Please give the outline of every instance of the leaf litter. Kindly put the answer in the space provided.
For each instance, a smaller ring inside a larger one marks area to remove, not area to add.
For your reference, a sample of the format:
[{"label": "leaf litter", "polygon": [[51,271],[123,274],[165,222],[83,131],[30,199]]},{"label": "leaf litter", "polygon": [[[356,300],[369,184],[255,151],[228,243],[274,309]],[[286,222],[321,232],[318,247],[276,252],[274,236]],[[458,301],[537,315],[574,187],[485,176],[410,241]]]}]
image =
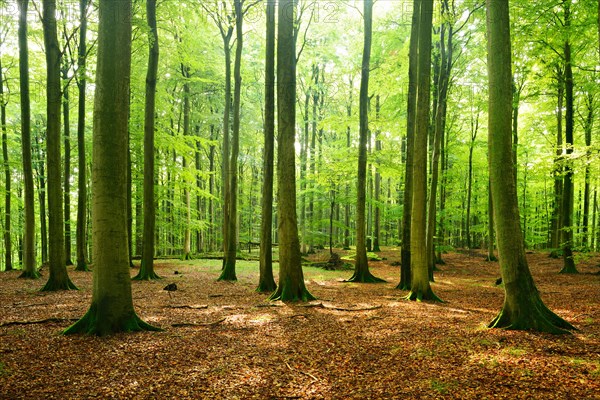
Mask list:
[{"label": "leaf litter", "polygon": [[435,399],[445,398],[476,399],[537,399],[600,399],[600,256],[588,257],[579,262],[580,275],[558,275],[562,261],[549,258],[545,252],[526,255],[545,304],[580,330],[568,336],[486,329],[486,324],[500,311],[504,296],[502,288],[494,283],[499,276],[499,264],[486,262],[481,254],[448,253],[432,287],[445,304],[417,303],[403,300],[405,293],[395,289],[399,276],[398,249],[387,249],[380,254],[384,260],[370,262],[372,273],[387,280],[383,285],[346,283],[349,271],[304,270],[308,288],[319,300],[305,304],[268,303],[265,295],[254,292],[258,272],[245,269],[236,284],[215,282],[219,270],[198,259],[190,262],[161,261],[156,264],[157,274],[168,277],[176,269],[178,290],[168,292],[161,289],[171,281],[132,282],[134,304],[140,317],[165,331],[115,335],[104,338],[89,336],[61,336],[60,332],[85,313],[91,300],[92,274],[68,270],[79,291],[40,293],[43,281],[19,280],[17,271],[0,274],[0,399],[118,398],[123,399],[169,398],[192,399]]}]

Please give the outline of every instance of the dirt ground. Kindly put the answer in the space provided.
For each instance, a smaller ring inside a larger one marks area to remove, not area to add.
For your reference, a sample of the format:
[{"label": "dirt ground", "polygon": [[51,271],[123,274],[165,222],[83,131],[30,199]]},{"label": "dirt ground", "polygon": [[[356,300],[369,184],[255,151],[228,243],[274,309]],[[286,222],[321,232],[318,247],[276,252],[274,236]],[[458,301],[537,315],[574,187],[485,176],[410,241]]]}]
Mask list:
[{"label": "dirt ground", "polygon": [[[543,253],[528,254],[528,260],[544,302],[580,330],[565,336],[486,329],[486,325],[502,307],[503,289],[494,284],[499,275],[497,263],[484,262],[482,254],[448,253],[432,287],[445,304],[417,303],[404,300],[406,293],[395,289],[399,276],[397,249],[388,249],[381,254],[387,260],[370,263],[373,274],[389,281],[382,284],[359,284],[343,282],[352,272],[305,268],[306,285],[319,300],[310,304],[267,303],[266,295],[256,293],[257,263],[240,262],[237,283],[215,282],[219,272],[218,261],[158,261],[157,272],[165,278],[156,282],[132,282],[135,308],[144,320],[165,329],[161,332],[122,334],[111,337],[63,336],[59,333],[87,311],[91,299],[92,273],[68,271],[80,291],[42,293],[38,291],[45,281],[19,280],[17,272],[0,273],[0,399],[442,399],[600,399],[600,256],[579,258],[579,276],[558,275],[562,263]],[[168,283],[176,283],[179,290],[170,292],[162,290]],[[327,252],[314,257],[327,260]]]}]

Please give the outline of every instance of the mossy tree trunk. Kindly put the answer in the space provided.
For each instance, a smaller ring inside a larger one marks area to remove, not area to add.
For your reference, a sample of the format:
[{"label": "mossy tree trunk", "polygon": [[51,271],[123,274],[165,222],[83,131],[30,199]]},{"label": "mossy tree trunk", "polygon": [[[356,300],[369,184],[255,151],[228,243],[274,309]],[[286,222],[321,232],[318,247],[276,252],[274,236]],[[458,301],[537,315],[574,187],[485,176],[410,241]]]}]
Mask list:
[{"label": "mossy tree trunk", "polygon": [[142,257],[139,273],[132,279],[139,280],[151,280],[160,278],[154,271],[155,240],[156,206],[154,191],[155,175],[155,96],[157,81],[157,74],[159,58],[159,44],[156,17],[156,0],[146,0],[146,12],[149,31],[148,40],[149,44],[148,67],[146,76],[145,93],[144,138],[144,163],[143,198],[143,216],[144,222],[142,246]]},{"label": "mossy tree trunk", "polygon": [[30,106],[29,63],[27,30],[28,0],[19,0],[18,4],[19,8],[19,23],[18,32],[19,52],[21,127],[21,137],[23,172],[24,200],[24,229],[22,249],[22,265],[23,271],[20,277],[36,279],[40,277],[39,273],[35,265],[35,227],[34,194],[33,174],[31,148],[31,128],[30,121],[31,117]]},{"label": "mossy tree trunk", "polygon": [[418,48],[417,96],[414,141],[413,179],[411,217],[411,281],[410,292],[406,297],[410,300],[427,300],[442,301],[434,294],[430,284],[426,240],[427,219],[426,210],[427,188],[427,143],[430,114],[430,98],[432,30],[433,0],[423,0],[420,7],[420,18],[418,39],[419,43]]},{"label": "mossy tree trunk", "polygon": [[364,43],[361,74],[361,82],[359,98],[359,138],[358,161],[357,196],[356,217],[356,256],[354,273],[348,281],[353,282],[373,283],[374,282],[383,282],[383,280],[372,275],[369,270],[367,255],[366,240],[366,191],[367,169],[367,140],[369,127],[368,124],[368,98],[372,31],[372,16],[373,4],[372,0],[365,0],[363,16],[364,20]]},{"label": "mossy tree trunk", "polygon": [[61,56],[58,42],[56,18],[56,0],[43,0],[43,31],[46,59],[47,76],[46,87],[47,117],[46,143],[47,149],[48,206],[49,246],[49,279],[41,291],[50,291],[76,289],[75,285],[69,279],[66,267],[64,238],[64,221],[62,197],[61,164],[61,134],[60,123],[61,95]]},{"label": "mossy tree trunk", "polygon": [[277,286],[274,280],[272,264],[272,246],[273,202],[274,156],[275,116],[275,3],[269,0],[266,5],[266,42],[265,65],[265,106],[263,184],[262,191],[262,211],[260,248],[259,269],[260,273],[257,293],[273,292]]},{"label": "mossy tree trunk", "polygon": [[99,2],[98,55],[94,120],[92,181],[93,189],[92,211],[94,276],[91,306],[83,318],[65,330],[64,334],[83,333],[103,336],[125,331],[155,330],[159,329],[142,321],[136,314],[133,307],[130,277],[126,205],[128,116],[131,55],[131,1],[117,0],[103,0]]},{"label": "mossy tree trunk", "polygon": [[411,286],[411,220],[413,181],[414,140],[415,130],[416,108],[417,96],[418,48],[418,40],[420,21],[420,16],[421,0],[414,0],[410,42],[409,47],[409,80],[407,106],[406,160],[404,185],[402,226],[401,230],[402,236],[400,281],[397,288],[401,290],[410,290]]},{"label": "mossy tree trunk", "polygon": [[295,301],[309,301],[315,299],[305,287],[301,261],[300,245],[298,233],[296,209],[295,137],[296,113],[295,109],[296,99],[296,57],[294,29],[296,0],[280,0],[278,12],[277,59],[277,79],[278,157],[277,168],[278,190],[278,228],[279,250],[279,284],[276,291],[270,296],[270,300]]},{"label": "mossy tree trunk", "polygon": [[490,323],[489,327],[523,330],[531,329],[551,333],[567,333],[566,329],[573,329],[573,326],[556,315],[545,306],[533,281],[526,259],[520,224],[516,186],[514,176],[516,172],[512,159],[511,116],[512,109],[510,24],[508,0],[487,0],[488,66],[489,92],[489,109],[488,142],[490,176],[502,277],[505,287],[505,299],[503,309],[495,319]]},{"label": "mossy tree trunk", "polygon": [[86,43],[88,0],[80,0],[80,23],[79,30],[78,65],[76,78],[78,87],[78,118],[77,135],[78,157],[78,197],[77,212],[76,235],[76,270],[81,271],[87,271],[87,254],[86,250],[87,236],[87,172],[85,142],[86,112],[86,73],[87,47]]}]

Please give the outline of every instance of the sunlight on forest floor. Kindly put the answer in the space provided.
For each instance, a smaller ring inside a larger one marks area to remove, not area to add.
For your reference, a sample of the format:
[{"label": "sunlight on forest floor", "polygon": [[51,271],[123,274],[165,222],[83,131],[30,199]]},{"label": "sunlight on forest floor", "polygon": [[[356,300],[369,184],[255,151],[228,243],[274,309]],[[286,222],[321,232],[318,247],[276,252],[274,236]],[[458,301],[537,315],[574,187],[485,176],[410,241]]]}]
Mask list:
[{"label": "sunlight on forest floor", "polygon": [[[222,260],[159,260],[156,269],[163,280],[132,283],[134,303],[141,318],[166,330],[156,333],[121,334],[107,338],[59,335],[60,331],[86,312],[91,298],[92,274],[70,270],[70,277],[81,290],[58,293],[38,292],[44,281],[19,280],[17,271],[0,274],[0,398],[180,398],[241,399],[296,398],[309,399],[418,398],[533,398],[538,399],[597,398],[600,386],[600,256],[582,258],[578,267],[582,273],[575,276],[558,275],[562,263],[542,253],[528,254],[531,270],[546,304],[580,330],[568,337],[488,329],[484,327],[500,309],[504,291],[494,283],[500,272],[497,263],[484,262],[482,254],[448,253],[432,287],[445,304],[416,303],[403,300],[405,293],[394,289],[399,279],[399,267],[390,265],[400,258],[397,250],[386,249],[379,255],[386,259],[370,263],[372,273],[388,281],[382,284],[346,283],[352,271],[333,271],[304,267],[306,286],[319,300],[306,304],[267,303],[267,295],[254,292],[259,269],[256,261],[237,261],[238,283],[217,282]],[[327,258],[328,251],[310,257],[311,262]],[[162,289],[169,283],[177,283],[178,290],[169,292]]]}]

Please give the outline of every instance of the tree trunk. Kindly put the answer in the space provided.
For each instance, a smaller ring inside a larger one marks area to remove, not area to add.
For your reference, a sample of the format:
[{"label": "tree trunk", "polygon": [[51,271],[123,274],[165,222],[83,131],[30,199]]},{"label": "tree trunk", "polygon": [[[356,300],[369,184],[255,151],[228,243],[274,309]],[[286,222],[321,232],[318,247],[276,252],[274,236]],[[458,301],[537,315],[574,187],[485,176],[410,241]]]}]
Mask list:
[{"label": "tree trunk", "polygon": [[60,128],[61,89],[60,66],[61,56],[57,37],[56,14],[56,0],[43,0],[43,27],[47,74],[46,90],[47,112],[47,133],[46,137],[47,155],[48,204],[49,246],[49,279],[41,291],[50,291],[76,289],[75,285],[70,280],[67,273],[65,255],[63,206],[62,200]]},{"label": "tree trunk", "polygon": [[35,226],[34,193],[31,149],[30,102],[29,79],[29,65],[27,31],[28,0],[19,0],[18,4],[20,13],[19,18],[18,38],[19,44],[20,97],[21,107],[21,137],[23,172],[24,190],[24,228],[22,252],[23,256],[22,265],[23,271],[20,277],[37,279],[40,276],[35,265]]},{"label": "tree trunk", "polygon": [[[380,236],[381,214],[380,203],[381,181],[381,176],[378,167],[375,167],[374,190],[374,214],[373,247],[373,252],[380,252]],[[379,135],[379,128],[375,130],[375,151],[379,152],[383,149]],[[376,95],[376,119],[379,119],[380,109],[380,96]]]},{"label": "tree trunk", "polygon": [[477,114],[474,118],[473,113],[471,113],[471,136],[469,146],[468,168],[467,189],[467,202],[466,209],[465,228],[466,244],[469,251],[472,247],[471,234],[470,230],[471,222],[471,212],[473,169],[473,154],[475,142],[478,133],[479,123],[479,110],[477,110]]},{"label": "tree trunk", "polygon": [[564,71],[558,66],[556,75],[558,88],[557,99],[557,132],[556,155],[554,159],[554,167],[553,171],[554,183],[554,188],[553,207],[551,220],[552,220],[550,236],[550,247],[553,249],[559,249],[562,235],[562,228],[561,224],[562,214],[561,204],[563,188],[563,168],[562,161],[563,153],[562,115],[564,96]]},{"label": "tree trunk", "polygon": [[8,101],[4,96],[4,80],[2,72],[1,56],[0,58],[0,122],[2,138],[2,145],[3,165],[5,181],[5,198],[4,221],[3,239],[5,254],[5,271],[13,270],[12,259],[11,226],[11,177],[8,152],[8,141],[6,119],[6,106]]},{"label": "tree trunk", "polygon": [[[564,168],[562,208],[562,218],[563,236],[562,245],[564,265],[560,273],[578,273],[575,264],[572,251],[573,243],[573,214],[574,196],[573,169],[570,158],[573,151],[574,113],[574,84],[572,66],[571,46],[568,38],[564,45],[565,73],[565,135],[566,157],[567,161]],[[564,4],[565,24],[565,28],[570,28],[570,8],[569,4],[571,0],[567,0]]]},{"label": "tree trunk", "polygon": [[233,111],[233,126],[231,140],[231,151],[230,158],[224,158],[224,162],[226,163],[229,170],[228,175],[228,186],[229,196],[227,230],[227,235],[226,239],[227,243],[226,250],[224,254],[224,268],[218,280],[231,281],[237,281],[235,268],[236,264],[237,251],[238,225],[237,205],[238,177],[238,166],[239,144],[240,129],[241,85],[242,81],[241,72],[241,61],[243,45],[243,19],[242,0],[235,0],[234,3],[236,19],[236,46],[234,64],[234,88]]},{"label": "tree trunk", "polygon": [[77,263],[76,270],[81,271],[87,271],[87,251],[86,253],[87,234],[86,230],[87,226],[87,185],[85,144],[86,104],[86,66],[87,48],[86,44],[87,22],[87,14],[88,0],[80,0],[80,17],[79,38],[77,79],[78,89],[78,120],[77,135],[78,157],[78,197],[77,214],[76,237],[76,243]]},{"label": "tree trunk", "polygon": [[70,200],[71,156],[70,121],[70,112],[69,108],[70,104],[69,93],[69,79],[68,74],[69,68],[69,64],[65,56],[63,62],[62,79],[65,84],[63,88],[63,121],[64,131],[63,135],[64,139],[64,186],[63,190],[64,212],[64,222],[65,260],[67,266],[73,265],[71,258],[71,235]]},{"label": "tree trunk", "polygon": [[256,290],[261,293],[272,292],[277,288],[273,275],[272,262],[272,238],[273,216],[273,192],[274,158],[275,112],[275,3],[270,1],[266,5],[266,42],[265,65],[265,113],[264,136],[264,154],[261,221],[261,230],[259,268],[260,273],[258,286]]},{"label": "tree trunk", "polygon": [[[191,260],[191,206],[190,183],[185,178],[183,179],[184,193],[185,219],[183,249],[183,260]],[[189,67],[182,64],[182,72],[185,82],[183,86],[183,134],[184,140],[190,133],[190,89],[189,80],[190,76]],[[186,171],[188,167],[187,162],[187,156],[183,154],[182,167],[183,171]]]},{"label": "tree trunk", "polygon": [[102,336],[125,331],[158,330],[143,321],[137,316],[133,307],[130,276],[127,232],[126,191],[129,88],[131,57],[131,1],[117,0],[99,2],[98,56],[94,118],[92,182],[94,196],[92,200],[94,281],[91,305],[87,313],[77,322],[65,330],[65,334],[84,333]]},{"label": "tree trunk", "polygon": [[154,271],[153,263],[155,251],[156,204],[154,191],[155,169],[155,97],[157,82],[157,73],[159,57],[159,46],[156,17],[156,0],[147,0],[146,10],[149,33],[148,40],[149,44],[148,67],[146,76],[145,93],[144,139],[143,212],[144,223],[142,247],[142,257],[139,273],[132,279],[139,280],[151,280],[160,278]]},{"label": "tree trunk", "polygon": [[356,256],[354,273],[348,281],[353,282],[361,282],[366,283],[383,282],[385,281],[372,275],[369,270],[367,255],[366,240],[366,197],[367,163],[367,139],[369,127],[368,122],[368,99],[370,65],[372,34],[372,16],[373,4],[372,0],[364,0],[364,44],[362,61],[360,95],[359,100],[359,117],[360,121],[359,132],[358,167],[356,219]]},{"label": "tree trunk", "polygon": [[411,290],[406,299],[419,301],[424,300],[442,301],[433,292],[430,285],[426,240],[426,229],[427,225],[426,216],[427,182],[427,139],[429,126],[430,102],[431,52],[433,0],[425,0],[421,2],[419,33],[419,46],[417,92],[417,103],[415,125],[413,173],[411,228]]},{"label": "tree trunk", "polygon": [[295,301],[309,301],[315,299],[305,287],[301,259],[296,210],[295,137],[296,111],[296,58],[294,34],[295,12],[296,0],[280,0],[278,12],[277,63],[277,76],[278,160],[277,164],[278,194],[278,222],[279,256],[279,284],[277,290],[270,296],[270,300]]},{"label": "tree trunk", "polygon": [[590,249],[590,237],[588,233],[589,229],[590,201],[590,193],[591,189],[590,187],[591,173],[590,169],[592,152],[591,148],[593,124],[594,122],[594,101],[593,94],[587,93],[586,100],[587,114],[584,123],[584,133],[586,149],[586,155],[584,192],[582,226],[582,243],[585,250]]},{"label": "tree trunk", "polygon": [[515,169],[512,161],[511,116],[512,109],[510,24],[508,0],[487,0],[488,68],[489,90],[489,116],[488,139],[489,163],[501,271],[505,289],[505,299],[503,309],[495,319],[490,323],[490,327],[522,330],[530,329],[552,333],[566,333],[572,326],[549,310],[543,303],[536,288],[527,264],[520,225],[516,185],[514,179]]},{"label": "tree trunk", "polygon": [[401,262],[400,281],[396,288],[403,290],[410,290],[412,285],[411,278],[411,215],[413,187],[414,140],[415,130],[417,95],[418,51],[420,25],[421,1],[414,0],[409,54],[409,79],[407,107],[406,159],[403,202]]},{"label": "tree trunk", "polygon": [[46,156],[44,151],[42,148],[42,144],[45,140],[45,138],[41,137],[36,133],[33,139],[34,143],[35,158],[36,162],[32,165],[35,169],[36,177],[39,206],[40,223],[41,251],[42,264],[46,264],[48,261],[48,245],[47,222],[46,179],[46,168],[45,170]]}]

